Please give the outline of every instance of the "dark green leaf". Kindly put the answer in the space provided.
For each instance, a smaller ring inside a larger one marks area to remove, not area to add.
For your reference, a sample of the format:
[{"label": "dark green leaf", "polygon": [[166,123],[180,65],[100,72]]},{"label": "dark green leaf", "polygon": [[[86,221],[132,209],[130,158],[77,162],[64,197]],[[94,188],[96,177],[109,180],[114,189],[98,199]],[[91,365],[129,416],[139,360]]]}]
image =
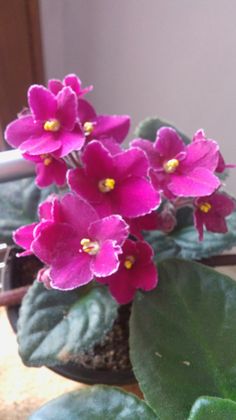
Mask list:
[{"label": "dark green leaf", "polygon": [[30,420],[102,420],[156,420],[158,419],[151,409],[147,405],[146,403],[133,395],[125,392],[117,388],[102,386],[93,386],[95,387],[79,391],[71,392],[53,400],[42,407],[30,417]]},{"label": "dark green leaf", "polygon": [[138,293],[133,304],[130,329],[130,339],[131,359],[135,373],[146,399],[152,408],[160,414],[161,419],[170,420],[182,420],[188,417],[191,406],[197,398],[203,395],[218,396],[223,398],[236,399],[236,283],[230,278],[200,264],[179,260],[172,259],[163,261],[159,265],[159,283],[155,291],[144,294]]},{"label": "dark green leaf", "polygon": [[72,359],[79,352],[88,349],[101,340],[107,332],[112,326],[117,314],[118,305],[112,298],[105,286],[100,286],[87,290],[86,287],[65,292],[54,290],[47,290],[41,283],[35,282],[28,292],[22,303],[18,325],[18,332],[19,352],[25,364],[32,366],[39,366],[44,365],[51,366],[65,363]]},{"label": "dark green leaf", "polygon": [[226,399],[217,398],[211,397],[202,397],[197,400],[193,406],[188,420],[236,420],[236,403],[230,400]]},{"label": "dark green leaf", "polygon": [[171,124],[167,122],[161,120],[157,118],[148,118],[144,120],[138,125],[138,126],[135,131],[135,136],[138,137],[151,140],[151,141],[155,141],[156,137],[156,133],[162,126],[174,128],[186,144],[190,143],[190,139],[187,136],[177,129]]}]

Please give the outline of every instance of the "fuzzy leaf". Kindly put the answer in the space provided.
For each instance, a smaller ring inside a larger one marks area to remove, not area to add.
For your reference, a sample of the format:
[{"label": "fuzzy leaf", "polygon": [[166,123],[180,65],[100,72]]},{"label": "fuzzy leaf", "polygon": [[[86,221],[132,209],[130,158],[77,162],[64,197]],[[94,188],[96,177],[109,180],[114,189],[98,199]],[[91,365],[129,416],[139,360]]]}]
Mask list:
[{"label": "fuzzy leaf", "polygon": [[89,348],[102,339],[112,326],[117,314],[118,305],[112,298],[105,286],[99,286],[88,290],[86,287],[64,292],[56,290],[48,290],[41,284],[35,281],[22,302],[18,324],[18,332],[19,352],[25,364],[31,366],[39,366],[43,365],[52,366],[66,363],[70,360],[79,352]]},{"label": "fuzzy leaf", "polygon": [[193,406],[188,420],[236,420],[236,403],[230,400],[226,399],[217,398],[211,397],[202,397],[197,400]]},{"label": "fuzzy leaf", "polygon": [[162,419],[169,420],[182,420],[188,417],[192,405],[197,398],[203,395],[214,396],[236,400],[236,377],[235,373],[236,363],[236,283],[228,277],[200,264],[188,261],[171,259],[159,263],[159,283],[157,289],[147,294],[137,294],[133,305],[130,326],[130,343],[131,359],[135,373],[146,400]]},{"label": "fuzzy leaf", "polygon": [[91,388],[69,393],[53,400],[42,407],[30,417],[30,420],[80,420],[102,420],[122,420],[126,419],[133,420],[158,420],[158,418],[148,406],[146,403],[135,396],[117,388],[102,386],[95,386]]},{"label": "fuzzy leaf", "polygon": [[171,124],[167,122],[161,120],[157,118],[147,118],[140,123],[135,130],[135,137],[140,137],[146,139],[148,139],[154,142],[156,138],[156,133],[162,126],[174,128],[183,140],[185,144],[191,143],[190,142],[190,140],[188,136],[187,136],[177,129]]}]

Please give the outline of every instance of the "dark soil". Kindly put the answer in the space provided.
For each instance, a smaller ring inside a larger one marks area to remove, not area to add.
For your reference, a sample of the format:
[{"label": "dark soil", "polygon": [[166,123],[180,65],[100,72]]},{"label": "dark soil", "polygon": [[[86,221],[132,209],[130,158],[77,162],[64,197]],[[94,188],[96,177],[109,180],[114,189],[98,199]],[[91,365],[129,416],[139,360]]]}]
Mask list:
[{"label": "dark soil", "polygon": [[[129,322],[131,305],[121,305],[118,311],[118,316],[112,328],[105,336],[101,343],[95,345],[93,349],[79,354],[72,362],[78,364],[90,369],[99,370],[125,371],[133,369],[129,358],[129,346],[128,342],[129,334]],[[14,282],[13,287],[19,287],[32,284],[38,271],[43,265],[36,257],[32,256],[17,258],[16,259],[14,254],[9,257],[14,259],[13,280]]]}]

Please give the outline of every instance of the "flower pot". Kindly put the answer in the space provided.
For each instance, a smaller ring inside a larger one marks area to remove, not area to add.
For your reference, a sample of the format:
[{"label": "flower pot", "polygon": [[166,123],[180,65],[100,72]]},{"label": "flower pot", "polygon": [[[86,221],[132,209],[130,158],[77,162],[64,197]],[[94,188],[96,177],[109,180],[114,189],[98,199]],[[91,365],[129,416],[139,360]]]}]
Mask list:
[{"label": "flower pot", "polygon": [[[79,364],[70,362],[65,365],[50,367],[51,370],[69,379],[87,384],[125,385],[135,383],[136,381],[132,370],[124,370],[116,371],[112,370],[90,369]],[[21,258],[16,258],[16,249],[12,248],[10,252],[4,275],[4,281],[3,285],[4,291],[8,291],[32,283],[35,277],[36,272],[42,267],[42,264],[36,257],[32,256]],[[17,332],[17,322],[19,315],[20,304],[16,305],[10,306],[6,308],[9,321],[14,331]]]}]

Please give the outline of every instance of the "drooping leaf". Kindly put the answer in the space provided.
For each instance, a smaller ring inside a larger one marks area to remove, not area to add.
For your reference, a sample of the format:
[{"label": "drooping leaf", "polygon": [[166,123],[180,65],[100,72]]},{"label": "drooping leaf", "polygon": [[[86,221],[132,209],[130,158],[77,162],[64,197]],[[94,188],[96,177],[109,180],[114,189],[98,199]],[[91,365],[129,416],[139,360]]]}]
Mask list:
[{"label": "drooping leaf", "polygon": [[193,406],[188,420],[236,420],[236,402],[226,399],[217,398],[211,397],[201,397],[195,402]]},{"label": "drooping leaf", "polygon": [[134,371],[146,399],[152,408],[160,414],[161,419],[170,420],[182,420],[188,417],[191,406],[197,398],[203,395],[215,396],[235,400],[236,396],[236,283],[230,278],[200,264],[188,261],[171,259],[163,261],[159,264],[159,284],[154,291],[145,294],[137,293],[133,306],[130,327],[130,339],[131,359]]},{"label": "drooping leaf", "polygon": [[154,142],[156,138],[156,133],[162,126],[174,128],[183,140],[185,144],[191,143],[189,137],[182,133],[180,130],[176,129],[173,125],[158,118],[154,117],[155,118],[148,118],[140,122],[140,123],[135,130],[135,137],[140,137],[146,139],[148,139]]},{"label": "drooping leaf", "polygon": [[118,304],[113,300],[105,286],[100,286],[89,289],[85,288],[79,288],[72,291],[63,292],[56,290],[48,290],[41,284],[35,281],[22,302],[18,324],[18,332],[19,352],[25,364],[31,366],[38,366],[45,365],[50,366],[62,364],[74,359],[72,358],[80,351],[86,350],[102,339],[106,333],[110,330],[117,315]]},{"label": "drooping leaf", "polygon": [[158,420],[158,418],[148,406],[146,403],[133,395],[121,390],[122,389],[103,386],[95,386],[91,388],[79,391],[68,393],[58,398],[53,400],[42,407],[30,417],[30,420],[102,420],[100,419],[109,420]]}]

